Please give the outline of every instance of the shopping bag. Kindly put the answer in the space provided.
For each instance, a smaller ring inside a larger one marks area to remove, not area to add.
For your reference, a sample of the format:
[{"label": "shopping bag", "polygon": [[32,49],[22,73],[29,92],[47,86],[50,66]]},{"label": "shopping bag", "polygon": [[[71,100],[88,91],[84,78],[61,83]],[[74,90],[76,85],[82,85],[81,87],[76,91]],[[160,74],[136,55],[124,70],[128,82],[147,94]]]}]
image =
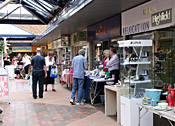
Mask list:
[{"label": "shopping bag", "polygon": [[166,101],[168,104],[168,105],[173,107],[174,106],[175,98],[175,89],[168,88],[168,93]]},{"label": "shopping bag", "polygon": [[57,72],[58,74],[57,68],[58,67],[54,66],[52,67],[51,68],[50,77],[55,78],[57,78]]}]

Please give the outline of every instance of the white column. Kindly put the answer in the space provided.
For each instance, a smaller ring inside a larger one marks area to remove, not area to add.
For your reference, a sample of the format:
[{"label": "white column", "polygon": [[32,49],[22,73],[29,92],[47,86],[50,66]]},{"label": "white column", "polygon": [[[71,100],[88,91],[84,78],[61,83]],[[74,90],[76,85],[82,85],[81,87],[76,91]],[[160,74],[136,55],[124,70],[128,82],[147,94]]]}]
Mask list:
[{"label": "white column", "polygon": [[4,41],[4,53],[7,53],[7,38],[5,37],[3,37]]}]

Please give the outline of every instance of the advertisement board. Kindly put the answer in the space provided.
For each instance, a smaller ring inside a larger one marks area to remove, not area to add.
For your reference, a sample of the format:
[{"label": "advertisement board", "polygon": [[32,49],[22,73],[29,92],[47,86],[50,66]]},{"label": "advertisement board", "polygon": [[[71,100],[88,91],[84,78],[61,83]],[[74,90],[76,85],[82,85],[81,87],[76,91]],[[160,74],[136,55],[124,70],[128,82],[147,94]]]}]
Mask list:
[{"label": "advertisement board", "polygon": [[21,46],[19,47],[12,47],[12,52],[32,52],[32,47],[27,46],[29,47],[25,46]]},{"label": "advertisement board", "polygon": [[155,0],[146,3],[134,8],[122,13],[122,36],[130,35],[140,33],[154,30],[169,27],[173,25],[174,25],[175,10],[174,7],[175,2],[172,0]]},{"label": "advertisement board", "polygon": [[8,76],[0,76],[0,97],[2,97],[9,96],[9,92],[8,81]]},{"label": "advertisement board", "polygon": [[89,27],[88,27],[87,31],[88,29],[88,40],[91,41],[96,40],[100,40],[110,38],[117,37],[121,35],[120,32],[121,21],[119,20],[121,20],[121,16],[120,15],[116,15],[118,16],[115,16],[111,18],[105,20],[97,24],[93,25]]}]

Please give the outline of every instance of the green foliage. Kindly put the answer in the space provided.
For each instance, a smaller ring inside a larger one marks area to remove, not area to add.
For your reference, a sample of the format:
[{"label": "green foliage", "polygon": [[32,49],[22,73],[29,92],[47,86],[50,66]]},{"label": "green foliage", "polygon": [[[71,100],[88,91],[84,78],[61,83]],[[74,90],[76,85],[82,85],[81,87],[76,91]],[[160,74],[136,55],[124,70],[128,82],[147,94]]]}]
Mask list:
[{"label": "green foliage", "polygon": [[8,49],[7,52],[8,56],[9,55],[13,52],[12,51]]},{"label": "green foliage", "polygon": [[3,50],[4,52],[4,44],[1,40],[0,42],[0,54]]}]

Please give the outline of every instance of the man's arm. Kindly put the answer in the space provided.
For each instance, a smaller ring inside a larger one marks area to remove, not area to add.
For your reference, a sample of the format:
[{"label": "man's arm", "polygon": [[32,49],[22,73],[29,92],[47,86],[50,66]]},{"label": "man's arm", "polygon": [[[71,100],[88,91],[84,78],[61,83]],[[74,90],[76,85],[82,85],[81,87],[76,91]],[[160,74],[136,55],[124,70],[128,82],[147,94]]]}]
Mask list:
[{"label": "man's arm", "polygon": [[33,66],[31,64],[30,68],[31,66],[31,76],[33,71]]},{"label": "man's arm", "polygon": [[44,65],[45,77],[46,79],[47,77],[47,67]]},{"label": "man's arm", "polygon": [[117,63],[119,63],[119,58],[117,57],[113,58],[111,58],[107,63],[106,65],[108,68],[111,67]]},{"label": "man's arm", "polygon": [[86,59],[84,59],[84,69],[87,70],[88,68],[88,64]]},{"label": "man's arm", "polygon": [[43,66],[45,74],[45,78],[47,78],[47,70],[45,58],[43,60]]}]

